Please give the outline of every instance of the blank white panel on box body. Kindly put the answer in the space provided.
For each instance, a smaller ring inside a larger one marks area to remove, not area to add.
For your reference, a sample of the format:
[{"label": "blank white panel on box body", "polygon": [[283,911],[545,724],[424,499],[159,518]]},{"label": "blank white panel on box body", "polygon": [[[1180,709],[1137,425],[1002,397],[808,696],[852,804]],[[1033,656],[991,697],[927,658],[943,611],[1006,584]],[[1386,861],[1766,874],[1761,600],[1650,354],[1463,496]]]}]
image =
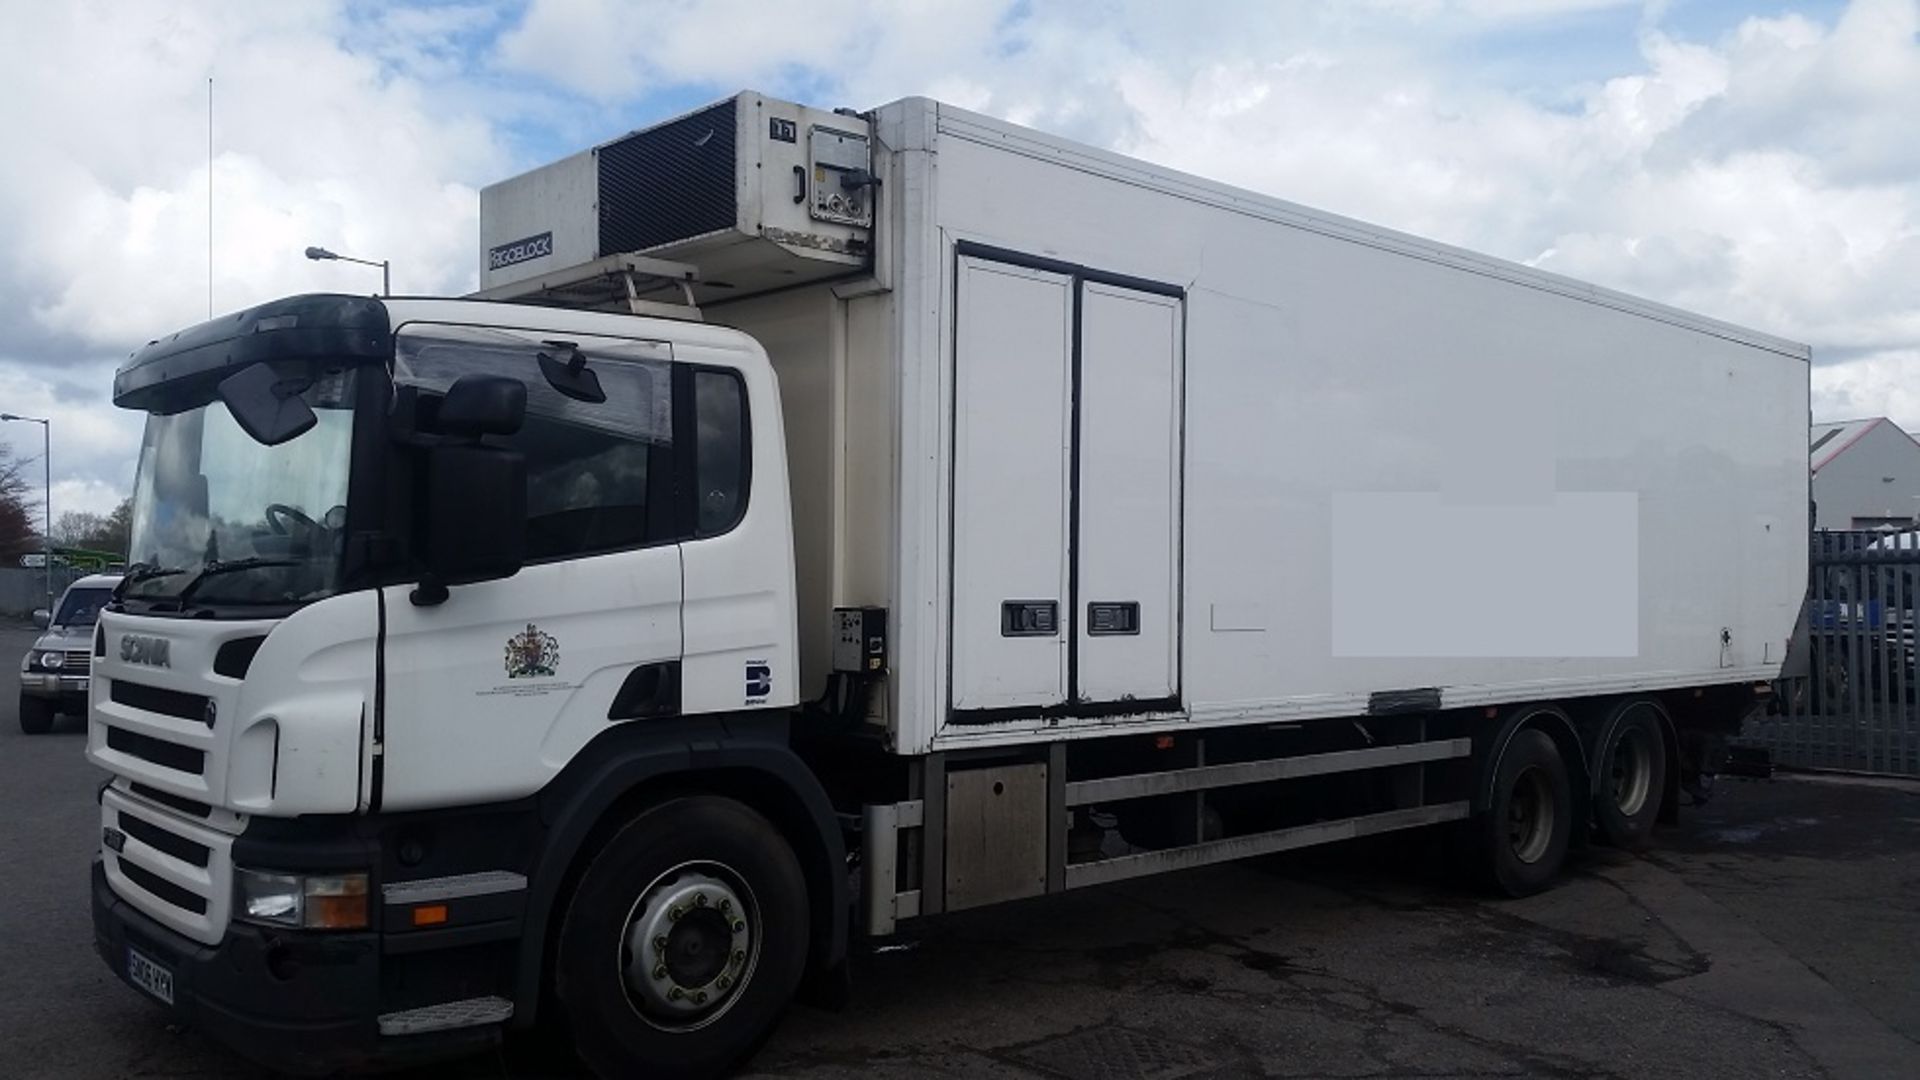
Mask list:
[{"label": "blank white panel on box body", "polygon": [[[952,706],[961,710],[1056,705],[1065,700],[1068,496],[1072,282],[1061,275],[979,260],[962,259],[958,271],[954,389]],[[1008,605],[1052,605],[1051,625],[1003,628],[1004,608]]]},{"label": "blank white panel on box body", "polygon": [[1178,553],[1180,303],[1177,298],[1089,280],[1081,288],[1076,635],[1078,700],[1093,703],[1173,698],[1177,688],[1178,597],[1176,590]]},{"label": "blank white panel on box body", "polygon": [[[1332,504],[1332,655],[1343,658],[1635,657],[1639,650],[1638,571],[1639,541],[1638,496],[1631,492],[1561,492],[1546,499],[1504,503],[1448,500],[1438,493],[1335,493]],[[1492,541],[1488,538],[1536,535],[1554,537],[1552,544]],[[1418,542],[1412,542],[1392,523],[1419,522]]]}]

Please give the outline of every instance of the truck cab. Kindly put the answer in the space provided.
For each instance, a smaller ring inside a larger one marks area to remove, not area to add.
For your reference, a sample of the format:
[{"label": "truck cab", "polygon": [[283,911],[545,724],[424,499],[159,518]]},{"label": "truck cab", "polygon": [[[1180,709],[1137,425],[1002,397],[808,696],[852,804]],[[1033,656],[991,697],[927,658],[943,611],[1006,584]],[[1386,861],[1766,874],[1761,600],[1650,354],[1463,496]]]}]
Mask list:
[{"label": "truck cab", "polygon": [[[262,1057],[318,1070],[373,1054],[384,1036],[462,1034],[530,1007],[545,940],[534,932],[609,787],[597,766],[684,771],[690,754],[739,769],[785,739],[783,710],[794,704],[794,572],[778,389],[763,350],[743,333],[691,323],[470,301],[303,296],[266,304],[150,344],[118,373],[116,403],[149,414],[138,463],[129,571],[96,629],[88,758],[113,775],[101,796],[102,844],[94,888],[102,955],[137,986]],[[815,848],[838,840],[819,808],[787,819]],[[755,961],[752,934],[723,929],[721,943]],[[721,1000],[710,976],[684,989]],[[293,969],[325,974],[287,983]]]}]

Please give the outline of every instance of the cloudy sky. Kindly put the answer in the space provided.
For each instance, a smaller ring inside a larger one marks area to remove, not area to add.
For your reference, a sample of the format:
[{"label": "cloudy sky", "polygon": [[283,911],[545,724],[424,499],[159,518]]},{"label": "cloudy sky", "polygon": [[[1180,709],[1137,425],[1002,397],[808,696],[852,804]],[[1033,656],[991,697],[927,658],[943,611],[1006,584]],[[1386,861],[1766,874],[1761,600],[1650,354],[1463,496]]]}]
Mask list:
[{"label": "cloudy sky", "polygon": [[[1587,279],[1813,344],[1816,416],[1887,415],[1920,430],[1920,0],[1350,0],[1322,3],[1252,0],[1053,2],[1038,0],[532,0],[522,3],[166,3],[0,0],[0,127],[9,139],[0,179],[0,411],[54,417],[54,509],[106,510],[129,488],[139,425],[106,401],[113,366],[150,337],[281,293],[377,288],[377,270],[303,260],[308,243],[393,261],[396,292],[458,294],[474,287],[479,186],[746,86],[817,105],[865,107],[920,93],[1260,191]],[[0,434],[37,455],[39,430],[6,423]],[[208,78],[214,79],[213,158],[208,162]]]}]

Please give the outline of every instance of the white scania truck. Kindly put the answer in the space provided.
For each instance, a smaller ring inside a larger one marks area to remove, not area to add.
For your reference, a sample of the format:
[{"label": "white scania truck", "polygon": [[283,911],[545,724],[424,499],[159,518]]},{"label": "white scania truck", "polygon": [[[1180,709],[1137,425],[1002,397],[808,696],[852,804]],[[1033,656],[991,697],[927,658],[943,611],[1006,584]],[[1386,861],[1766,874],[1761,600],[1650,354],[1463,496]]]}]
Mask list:
[{"label": "white scania truck", "polygon": [[1443,827],[1501,890],[1544,888],[1572,845],[1638,844],[1675,805],[1699,735],[1729,730],[1778,671],[1806,580],[1808,352],[1803,346],[1523,267],[1298,207],[916,98],[860,114],[818,111],[748,93],[607,143],[482,192],[481,292],[462,300],[301,295],[156,339],[117,372],[115,403],[148,414],[134,498],[131,571],[94,635],[88,758],[109,772],[92,890],[98,952],[131,985],[244,1053],[296,1072],[446,1054],[552,1019],[600,1075],[707,1075],[740,1061],[797,995],[829,1000],[845,987],[849,942],[925,916],[1391,830]]}]

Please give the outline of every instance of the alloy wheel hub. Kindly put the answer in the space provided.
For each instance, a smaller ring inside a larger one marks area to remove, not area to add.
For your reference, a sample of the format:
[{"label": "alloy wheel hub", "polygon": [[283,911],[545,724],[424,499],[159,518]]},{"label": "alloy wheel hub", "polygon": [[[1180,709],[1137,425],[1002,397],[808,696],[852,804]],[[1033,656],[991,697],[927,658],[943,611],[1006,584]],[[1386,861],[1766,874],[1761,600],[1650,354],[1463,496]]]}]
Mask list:
[{"label": "alloy wheel hub", "polygon": [[645,891],[629,918],[621,949],[624,979],[632,1000],[656,1026],[684,1029],[703,1025],[725,1010],[752,972],[757,921],[744,888],[733,883],[733,875],[723,867],[695,863],[665,873]]}]

